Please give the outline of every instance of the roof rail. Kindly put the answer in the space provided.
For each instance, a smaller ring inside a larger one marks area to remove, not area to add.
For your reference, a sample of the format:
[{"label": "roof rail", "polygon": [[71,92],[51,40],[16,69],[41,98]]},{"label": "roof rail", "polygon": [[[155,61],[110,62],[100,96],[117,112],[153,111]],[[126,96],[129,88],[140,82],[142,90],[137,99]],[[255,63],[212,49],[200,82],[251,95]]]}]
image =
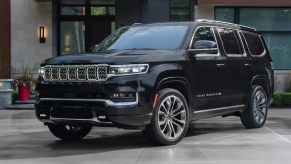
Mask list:
[{"label": "roof rail", "polygon": [[142,25],[142,23],[136,23],[132,24],[132,26],[137,25]]},{"label": "roof rail", "polygon": [[213,23],[222,24],[234,26],[240,27],[241,29],[251,31],[256,31],[256,29],[251,27],[241,25],[227,22],[212,20],[203,19],[199,19],[195,21],[200,22]]}]

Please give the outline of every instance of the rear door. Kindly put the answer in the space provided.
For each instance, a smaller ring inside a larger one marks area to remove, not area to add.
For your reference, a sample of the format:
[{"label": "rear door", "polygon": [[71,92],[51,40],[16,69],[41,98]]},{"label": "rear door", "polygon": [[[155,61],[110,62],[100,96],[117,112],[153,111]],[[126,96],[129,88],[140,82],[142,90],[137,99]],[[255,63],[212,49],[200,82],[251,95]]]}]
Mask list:
[{"label": "rear door", "polygon": [[223,46],[223,52],[226,57],[227,73],[227,90],[226,94],[228,98],[227,106],[231,106],[244,105],[246,101],[247,96],[251,88],[251,82],[253,75],[253,70],[251,58],[246,53],[242,39],[239,31],[233,29],[219,28],[217,29],[221,41]]},{"label": "rear door", "polygon": [[[226,62],[225,57],[220,55],[219,48],[218,46],[218,53],[214,54],[197,54],[193,57],[191,57],[192,68],[193,78],[194,94],[193,99],[194,109],[197,111],[205,110],[222,107],[225,107],[226,100],[224,96],[226,91]],[[213,41],[217,43],[217,39],[215,33],[214,27],[201,26],[197,28],[193,37],[192,44],[189,48],[192,48],[196,41],[203,40]]]}]

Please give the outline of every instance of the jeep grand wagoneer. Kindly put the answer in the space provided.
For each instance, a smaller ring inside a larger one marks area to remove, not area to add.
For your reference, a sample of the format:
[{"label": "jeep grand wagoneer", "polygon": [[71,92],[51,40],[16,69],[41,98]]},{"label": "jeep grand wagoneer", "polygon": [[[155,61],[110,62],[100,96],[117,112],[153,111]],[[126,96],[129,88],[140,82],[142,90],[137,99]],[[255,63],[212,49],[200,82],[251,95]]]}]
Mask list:
[{"label": "jeep grand wagoneer", "polygon": [[109,36],[89,53],[66,55],[48,59],[41,63],[40,75],[37,81],[35,110],[37,118],[45,124],[55,136],[64,140],[76,140],[85,137],[90,131],[93,126],[113,126],[126,129],[137,129],[142,130],[144,135],[150,142],[160,145],[169,145],[178,143],[185,136],[189,123],[195,120],[218,116],[239,116],[245,128],[259,128],[263,126],[267,117],[267,110],[273,99],[274,76],[273,63],[263,38],[254,28],[223,22],[204,20],[198,20],[194,22],[176,22],[133,25],[129,27],[124,27]]}]

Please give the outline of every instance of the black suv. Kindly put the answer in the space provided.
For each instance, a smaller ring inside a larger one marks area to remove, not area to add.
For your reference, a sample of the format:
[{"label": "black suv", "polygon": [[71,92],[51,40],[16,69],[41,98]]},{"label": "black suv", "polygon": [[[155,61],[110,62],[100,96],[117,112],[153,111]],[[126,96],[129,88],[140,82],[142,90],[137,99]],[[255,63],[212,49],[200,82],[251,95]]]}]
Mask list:
[{"label": "black suv", "polygon": [[120,128],[141,130],[146,138],[152,143],[162,145],[169,145],[178,143],[185,136],[189,123],[195,120],[218,116],[239,116],[245,128],[259,128],[263,126],[267,117],[267,110],[273,99],[274,76],[273,63],[263,38],[254,28],[223,22],[204,20],[198,20],[194,22],[177,22],[133,25],[129,27],[124,27],[109,36],[90,53],[66,55],[48,59],[41,63],[40,75],[37,81],[35,110],[37,118],[45,124],[55,136],[64,140],[74,140],[83,138],[88,134],[93,126],[114,126]]}]

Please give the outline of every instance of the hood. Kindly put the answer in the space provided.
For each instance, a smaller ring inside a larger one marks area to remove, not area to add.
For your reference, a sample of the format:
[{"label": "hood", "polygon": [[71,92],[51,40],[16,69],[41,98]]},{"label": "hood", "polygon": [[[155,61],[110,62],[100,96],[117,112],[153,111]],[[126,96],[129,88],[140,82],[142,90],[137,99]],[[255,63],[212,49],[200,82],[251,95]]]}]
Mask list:
[{"label": "hood", "polygon": [[172,53],[170,54],[175,54],[177,50],[119,50],[117,51],[108,51],[89,53],[73,54],[60,56],[53,58],[48,59],[42,62],[40,66],[51,65],[70,65],[68,64],[77,65],[99,64],[120,65],[125,64],[129,64],[136,59],[142,57],[148,56],[151,58],[155,55],[162,55]]}]

